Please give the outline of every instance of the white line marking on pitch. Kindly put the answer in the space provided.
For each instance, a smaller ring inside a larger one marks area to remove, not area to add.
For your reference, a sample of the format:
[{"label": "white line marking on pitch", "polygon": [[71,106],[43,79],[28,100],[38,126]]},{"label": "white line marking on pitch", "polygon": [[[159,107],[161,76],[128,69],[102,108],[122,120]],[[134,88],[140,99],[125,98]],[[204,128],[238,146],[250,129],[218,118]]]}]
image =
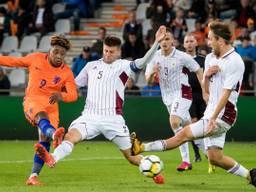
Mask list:
[{"label": "white line marking on pitch", "polygon": [[[72,159],[72,158],[61,160],[62,161],[84,161],[99,160],[120,160],[125,158],[121,157],[86,157],[88,158],[84,158]],[[16,163],[14,164],[18,163],[17,164],[27,163],[31,163],[34,161],[30,160],[16,160],[12,161],[6,160],[8,161],[1,161],[0,159],[0,164],[9,164]]]}]

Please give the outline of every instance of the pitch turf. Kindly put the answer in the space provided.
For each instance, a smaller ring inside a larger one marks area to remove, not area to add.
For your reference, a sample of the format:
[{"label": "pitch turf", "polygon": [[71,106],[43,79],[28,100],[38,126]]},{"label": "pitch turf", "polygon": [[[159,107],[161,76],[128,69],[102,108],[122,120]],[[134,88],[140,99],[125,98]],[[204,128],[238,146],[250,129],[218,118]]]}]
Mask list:
[{"label": "pitch turf", "polygon": [[[27,186],[24,183],[31,169],[33,150],[32,145],[35,143],[31,141],[0,141],[0,192],[33,192],[37,191],[44,192],[82,192],[86,191],[91,192],[168,192],[226,192],[247,192],[256,190],[253,186],[247,184],[245,180],[239,177],[228,174],[225,171],[218,168],[214,174],[209,175],[207,172],[207,161],[203,158],[202,162],[193,164],[193,170],[188,172],[180,173],[176,171],[176,167],[180,162],[179,150],[157,153],[152,153],[160,156],[165,165],[163,174],[166,180],[165,185],[155,185],[151,179],[145,177],[140,174],[137,167],[128,164],[114,144],[107,142],[88,142],[77,145],[71,156],[65,160],[61,162],[53,169],[45,167],[40,176],[41,181],[46,185],[41,187]],[[227,143],[225,147],[225,153],[231,155],[248,168],[256,167],[256,143]]]}]

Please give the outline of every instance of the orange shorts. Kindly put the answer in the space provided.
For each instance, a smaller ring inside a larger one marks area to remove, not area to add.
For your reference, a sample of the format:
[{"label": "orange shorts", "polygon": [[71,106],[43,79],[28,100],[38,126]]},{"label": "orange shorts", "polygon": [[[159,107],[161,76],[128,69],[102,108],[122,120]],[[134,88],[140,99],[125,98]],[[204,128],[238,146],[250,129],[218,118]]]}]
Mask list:
[{"label": "orange shorts", "polygon": [[45,112],[48,114],[51,125],[52,125],[56,128],[58,128],[59,122],[59,113],[58,104],[49,104],[49,101],[40,100],[32,99],[25,99],[23,103],[24,111],[26,119],[34,126],[36,126],[35,119],[36,115],[40,112]]}]

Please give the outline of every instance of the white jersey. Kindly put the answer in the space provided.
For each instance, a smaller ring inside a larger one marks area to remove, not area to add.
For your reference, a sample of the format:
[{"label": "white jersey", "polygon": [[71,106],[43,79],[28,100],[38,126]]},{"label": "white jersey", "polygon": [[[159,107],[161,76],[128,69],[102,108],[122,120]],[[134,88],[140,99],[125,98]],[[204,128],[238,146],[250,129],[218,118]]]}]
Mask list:
[{"label": "white jersey", "polygon": [[89,62],[82,70],[76,78],[75,81],[78,87],[88,86],[86,102],[84,109],[83,114],[92,115],[111,115],[122,114],[122,108],[124,99],[124,95],[125,85],[128,79],[132,72],[137,70],[135,63],[130,61],[121,59],[117,60],[111,64],[105,64],[102,58],[100,60]]},{"label": "white jersey", "polygon": [[236,105],[239,94],[239,91],[242,83],[243,75],[245,69],[243,60],[239,54],[235,52],[234,47],[230,50],[220,58],[216,58],[216,56],[212,53],[208,54],[205,61],[205,73],[209,67],[215,65],[219,65],[220,71],[212,76],[209,80],[209,99],[207,107],[203,117],[207,119],[210,118],[216,107],[223,93],[223,89],[227,89],[232,90],[231,94],[225,107],[220,113],[218,117],[219,118],[230,125],[233,125],[236,119]]},{"label": "white jersey", "polygon": [[179,96],[188,99],[192,100],[192,92],[188,80],[188,71],[195,72],[200,68],[198,63],[189,55],[184,52],[178,50],[173,47],[173,51],[167,56],[162,55],[161,50],[158,50],[151,61],[148,65],[146,69],[146,75],[152,74],[154,65],[157,64],[159,69],[159,80],[163,101],[165,105],[170,105],[172,102],[170,98]]}]

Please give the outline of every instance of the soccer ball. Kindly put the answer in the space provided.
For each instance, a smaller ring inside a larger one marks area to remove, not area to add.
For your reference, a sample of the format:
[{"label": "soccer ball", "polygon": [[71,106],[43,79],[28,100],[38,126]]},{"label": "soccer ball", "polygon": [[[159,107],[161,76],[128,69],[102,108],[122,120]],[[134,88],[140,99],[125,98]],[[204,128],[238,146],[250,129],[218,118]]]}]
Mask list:
[{"label": "soccer ball", "polygon": [[143,157],[140,163],[139,168],[140,172],[145,176],[148,177],[154,177],[160,173],[163,169],[163,163],[158,156],[154,155],[149,155],[144,157]]}]

